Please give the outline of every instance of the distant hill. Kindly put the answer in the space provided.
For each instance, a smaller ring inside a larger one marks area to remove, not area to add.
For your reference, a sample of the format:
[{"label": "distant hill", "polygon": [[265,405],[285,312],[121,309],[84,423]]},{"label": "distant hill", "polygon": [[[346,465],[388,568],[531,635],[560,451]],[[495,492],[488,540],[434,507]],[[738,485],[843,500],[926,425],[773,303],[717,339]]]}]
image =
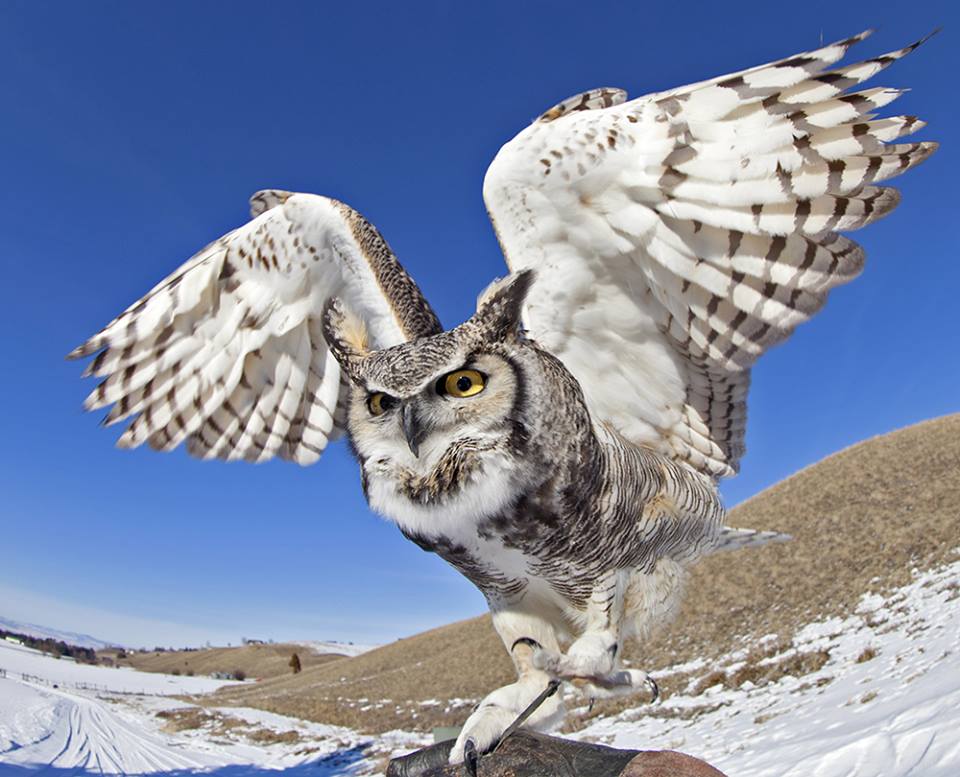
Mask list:
[{"label": "distant hill", "polygon": [[[709,557],[694,569],[679,619],[644,647],[632,646],[625,656],[633,665],[656,671],[696,658],[705,658],[704,674],[710,672],[710,660],[737,648],[751,647],[760,636],[772,634],[787,642],[800,627],[819,617],[849,613],[864,593],[884,591],[908,583],[913,569],[927,569],[953,558],[960,541],[960,415],[951,415],[865,441],[809,467],[730,511],[728,525],[785,531],[795,538],[792,542]],[[244,705],[375,732],[456,724],[464,719],[473,703],[494,687],[512,680],[512,667],[486,616],[445,626],[354,657],[307,669],[298,676],[280,676],[253,686],[225,688],[207,699],[211,703]],[[590,715],[604,714],[637,702],[598,703]]]},{"label": "distant hill", "polygon": [[[233,674],[241,671],[247,679],[261,679],[293,674],[290,665],[291,656],[297,652],[303,670],[344,659],[344,654],[329,652],[318,652],[302,644],[286,643],[275,643],[263,644],[255,643],[236,647],[219,647],[190,650],[135,652],[126,652],[125,658],[117,658],[115,652],[111,656],[120,666],[130,666],[141,671],[206,676],[218,672]],[[100,655],[110,655],[109,651]]]},{"label": "distant hill", "polygon": [[2,617],[0,617],[0,629],[27,635],[41,639],[51,639],[79,647],[90,648],[96,650],[112,647],[117,647],[116,643],[107,642],[85,634],[63,631],[48,627],[16,621]]}]

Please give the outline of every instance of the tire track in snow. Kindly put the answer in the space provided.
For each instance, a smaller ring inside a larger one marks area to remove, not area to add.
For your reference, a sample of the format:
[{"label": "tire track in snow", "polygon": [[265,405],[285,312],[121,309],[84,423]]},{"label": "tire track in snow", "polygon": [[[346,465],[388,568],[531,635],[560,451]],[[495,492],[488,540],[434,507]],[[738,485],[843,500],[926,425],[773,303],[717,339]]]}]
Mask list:
[{"label": "tire track in snow", "polygon": [[53,704],[54,717],[49,732],[35,741],[0,754],[0,776],[4,771],[4,765],[31,767],[37,775],[50,774],[65,777],[70,774],[88,774],[92,772],[123,774],[195,769],[224,764],[226,754],[221,753],[212,759],[210,754],[188,751],[182,744],[145,730],[136,722],[128,719],[103,701],[60,691],[55,691],[37,686],[36,691],[57,699]]}]

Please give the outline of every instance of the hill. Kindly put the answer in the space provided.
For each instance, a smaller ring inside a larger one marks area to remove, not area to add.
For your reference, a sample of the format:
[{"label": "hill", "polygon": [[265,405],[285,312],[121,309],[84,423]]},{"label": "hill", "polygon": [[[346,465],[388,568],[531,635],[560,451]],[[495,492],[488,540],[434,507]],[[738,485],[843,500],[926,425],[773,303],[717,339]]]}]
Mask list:
[{"label": "hill", "polygon": [[[205,676],[220,672],[232,675],[241,671],[246,678],[272,678],[293,673],[289,665],[292,654],[297,652],[304,670],[344,659],[344,655],[332,653],[320,654],[305,646],[288,643],[252,644],[235,647],[224,647],[156,652],[127,652],[125,659],[112,656],[118,665],[132,667],[140,671]],[[99,656],[111,655],[110,651],[98,651]]]},{"label": "hill", "polygon": [[[824,657],[813,651],[770,666],[769,662],[807,623],[822,617],[847,615],[866,592],[886,592],[910,582],[913,569],[927,570],[954,558],[960,535],[960,414],[924,423],[863,442],[807,468],[732,510],[727,524],[784,531],[794,536],[793,542],[713,556],[694,568],[679,619],[644,647],[632,646],[625,657],[634,665],[658,671],[666,696],[678,688],[728,681],[727,676],[717,677],[714,662],[736,649],[752,649],[736,682],[769,682],[784,674],[804,674],[822,667]],[[511,681],[512,667],[486,616],[445,626],[343,661],[309,668],[297,676],[278,677],[251,687],[223,688],[207,703],[243,705],[379,733],[396,728],[425,728],[462,722],[473,703],[497,685]],[[574,724],[638,702],[599,703]],[[700,658],[701,670],[676,672],[668,668]]]},{"label": "hill", "polygon": [[48,639],[65,643],[77,647],[99,650],[106,648],[116,647],[116,644],[101,640],[90,635],[60,630],[35,624],[21,622],[0,617],[0,629],[13,633],[26,635],[38,639]]}]

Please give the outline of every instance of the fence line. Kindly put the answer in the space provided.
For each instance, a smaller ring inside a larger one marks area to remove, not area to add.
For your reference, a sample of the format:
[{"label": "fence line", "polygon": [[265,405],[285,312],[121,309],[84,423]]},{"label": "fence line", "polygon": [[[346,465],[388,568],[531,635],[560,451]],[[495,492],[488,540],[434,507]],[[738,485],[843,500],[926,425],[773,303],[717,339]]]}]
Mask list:
[{"label": "fence line", "polygon": [[44,685],[55,688],[67,688],[123,695],[152,695],[143,689],[138,691],[128,690],[116,690],[103,685],[77,681],[55,681],[35,675],[19,672],[15,672],[0,668],[0,677],[4,678],[19,679],[25,682]]}]

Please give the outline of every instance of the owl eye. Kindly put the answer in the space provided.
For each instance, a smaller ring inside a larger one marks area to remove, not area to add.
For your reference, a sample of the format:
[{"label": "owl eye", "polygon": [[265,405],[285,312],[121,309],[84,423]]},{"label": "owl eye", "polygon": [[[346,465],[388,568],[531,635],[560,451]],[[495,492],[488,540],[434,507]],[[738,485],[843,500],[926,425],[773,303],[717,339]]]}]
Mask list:
[{"label": "owl eye", "polygon": [[371,414],[375,416],[379,416],[395,407],[398,401],[396,398],[382,392],[378,392],[371,394],[368,398],[368,407]]},{"label": "owl eye", "polygon": [[453,372],[440,379],[437,387],[438,393],[460,398],[470,397],[480,393],[485,388],[485,375],[475,370],[464,369]]}]

